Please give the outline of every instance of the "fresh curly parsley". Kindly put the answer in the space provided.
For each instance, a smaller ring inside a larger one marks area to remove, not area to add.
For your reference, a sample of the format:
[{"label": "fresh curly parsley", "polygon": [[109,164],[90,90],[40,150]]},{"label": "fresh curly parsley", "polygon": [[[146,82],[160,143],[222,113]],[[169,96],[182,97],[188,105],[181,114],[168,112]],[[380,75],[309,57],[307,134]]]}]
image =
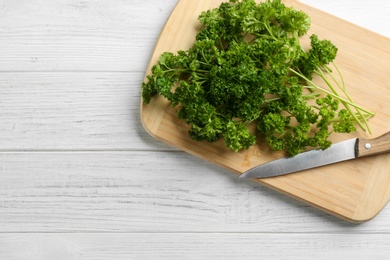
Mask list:
[{"label": "fresh curly parsley", "polygon": [[[149,103],[154,95],[163,95],[177,109],[179,118],[183,120],[190,126],[189,135],[193,140],[213,142],[223,137],[226,146],[235,151],[248,148],[256,143],[256,135],[248,126],[254,123],[259,136],[265,139],[273,150],[285,150],[289,156],[294,156],[310,147],[325,149],[332,145],[328,138],[332,132],[348,133],[356,130],[356,123],[364,130],[368,129],[367,119],[374,114],[355,104],[348,95],[340,72],[333,62],[339,50],[328,40],[321,40],[314,34],[310,36],[310,47],[307,51],[301,46],[300,37],[307,34],[310,27],[310,17],[302,11],[296,10],[283,4],[280,0],[268,0],[258,4],[253,0],[232,0],[222,3],[218,8],[202,12],[198,19],[204,27],[197,33],[193,48],[179,51],[175,54],[168,52],[163,53],[142,86],[142,95],[144,103]],[[312,81],[313,77],[320,77],[329,88],[321,87]],[[333,75],[331,63],[337,72]],[[346,98],[337,93],[340,89]],[[344,106],[339,110],[339,102]]]}]

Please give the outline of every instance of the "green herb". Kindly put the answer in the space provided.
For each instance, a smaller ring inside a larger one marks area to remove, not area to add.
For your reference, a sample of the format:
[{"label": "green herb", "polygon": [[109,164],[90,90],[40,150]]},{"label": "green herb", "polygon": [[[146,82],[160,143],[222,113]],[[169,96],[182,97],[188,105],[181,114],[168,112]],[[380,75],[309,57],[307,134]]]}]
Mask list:
[{"label": "green herb", "polygon": [[[334,62],[338,49],[328,40],[320,40],[317,35],[310,35],[310,47],[307,51],[301,46],[300,37],[306,34],[310,27],[310,18],[306,13],[286,6],[279,0],[268,0],[258,4],[253,0],[232,0],[222,3],[218,8],[202,12],[199,19],[203,26],[196,36],[196,40],[192,48],[174,53],[164,52],[142,86],[142,96],[145,103],[149,103],[154,95],[163,95],[177,109],[179,118],[185,121],[190,127],[189,134],[193,140],[212,142],[224,137],[225,145],[234,151],[248,148],[256,143],[256,133],[247,126],[255,124],[258,135],[265,139],[273,150],[285,150],[289,156],[293,156],[310,147],[325,149],[332,145],[328,138],[332,132],[348,133],[356,130],[355,124],[369,131],[367,119],[375,115],[355,104],[347,93],[341,73]],[[322,87],[312,81],[314,77],[322,79],[327,88]],[[344,106],[340,110],[339,103]]]}]

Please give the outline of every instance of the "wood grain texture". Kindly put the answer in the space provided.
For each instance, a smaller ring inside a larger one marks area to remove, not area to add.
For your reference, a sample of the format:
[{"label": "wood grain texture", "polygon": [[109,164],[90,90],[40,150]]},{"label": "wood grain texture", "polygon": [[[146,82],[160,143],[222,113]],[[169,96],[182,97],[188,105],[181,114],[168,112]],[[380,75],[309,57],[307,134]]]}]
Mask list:
[{"label": "wood grain texture", "polygon": [[45,4],[36,0],[23,3],[21,1],[1,0],[0,22],[1,26],[0,35],[0,67],[2,71],[140,71],[144,72],[147,65],[147,56],[151,51],[161,29],[167,16],[175,5],[175,1],[148,0],[141,4],[137,1],[127,1],[117,0],[113,2],[88,0],[78,1],[67,1],[55,0]]},{"label": "wood grain texture", "polygon": [[[188,234],[184,233],[160,234],[146,233],[142,234],[68,234],[61,235],[55,234],[20,234],[0,235],[0,242],[3,246],[0,250],[0,255],[15,255],[10,260],[23,260],[38,259],[43,260],[62,259],[70,260],[93,259],[99,260],[114,259],[122,260],[135,259],[221,259],[259,259],[259,255],[267,259],[297,259],[301,260],[322,259],[326,260],[335,258],[350,259],[388,259],[389,243],[382,243],[382,239],[389,240],[390,235],[320,234],[239,234],[212,234],[198,233]],[[278,241],[277,245],[274,241]]]},{"label": "wood grain texture", "polygon": [[[181,152],[138,151],[134,152],[12,152],[0,153],[0,210],[0,232],[79,232],[247,232],[293,232],[298,228],[307,232],[339,232],[350,225],[327,214],[287,197],[280,197],[279,194],[255,183],[238,179],[235,175],[202,160]],[[355,232],[371,232],[374,225],[380,225],[380,232],[390,231],[383,219],[390,218],[390,211],[385,211],[375,223],[354,228]]]},{"label": "wood grain texture", "polygon": [[355,227],[316,209],[286,197],[280,197],[277,193],[255,183],[238,179],[236,175],[203,160],[181,152],[172,151],[154,152],[75,152],[12,152],[0,153],[0,232],[173,232],[259,232],[263,233],[282,232],[341,232],[344,228],[353,227],[349,232],[390,232],[390,228],[385,220],[390,217],[390,211],[383,212],[374,222]]},{"label": "wood grain texture", "polygon": [[[390,201],[390,175],[388,169],[390,165],[390,155],[386,154],[367,159],[350,161],[306,171],[301,173],[274,178],[258,179],[256,181],[305,202],[322,209],[330,213],[354,222],[360,222],[372,219]],[[339,49],[338,56],[336,60],[350,94],[357,103],[375,112],[376,116],[370,122],[374,137],[390,130],[390,109],[388,105],[390,98],[390,89],[388,83],[390,79],[390,39],[357,26],[301,3],[292,0],[285,3],[310,14],[312,25],[309,34],[315,33],[321,38],[330,39]],[[255,166],[282,157],[281,153],[272,152],[265,148],[265,144],[261,142],[247,150],[236,153],[227,150],[222,140],[214,143],[197,142],[190,139],[187,133],[188,127],[185,123],[177,119],[176,113],[165,98],[157,97],[148,106],[141,101],[141,118],[144,126],[150,135],[169,144],[209,161],[238,173],[242,173]],[[161,53],[168,51],[175,52],[181,49],[189,49],[194,41],[199,25],[197,18],[200,10],[208,9],[219,5],[222,1],[197,1],[181,0],[177,5],[166,24],[156,45],[147,73],[157,61]],[[330,139],[334,142],[356,137],[356,133],[348,135],[336,135]],[[363,203],[365,197],[371,197],[369,206]],[[370,184],[377,181],[388,184],[379,186]],[[363,137],[368,135],[358,131],[357,136]]]},{"label": "wood grain texture", "polygon": [[136,150],[173,149],[161,143],[153,142],[151,137],[144,131],[140,123],[139,109],[140,87],[144,73],[132,72],[49,72],[6,72],[0,74],[0,133],[0,149],[7,150],[71,150]]},{"label": "wood grain texture", "polygon": [[387,153],[390,152],[390,132],[388,132],[374,139],[359,139],[357,149],[357,156],[361,157],[362,156],[370,156],[383,153]]},{"label": "wood grain texture", "polygon": [[[171,147],[149,136],[142,127],[139,113],[140,85],[157,39],[177,0],[28,0],[0,0],[0,259],[14,260],[27,259],[84,259],[328,259],[387,259],[390,252],[389,244],[390,208],[386,207],[371,221],[357,225],[347,222],[253,182],[239,179],[234,173]],[[302,0],[345,19],[352,21],[390,37],[389,24],[390,6],[388,0]],[[377,177],[368,189],[387,185]],[[362,208],[371,205],[371,196],[365,196],[362,200]],[[338,182],[339,192],[349,193]]]}]

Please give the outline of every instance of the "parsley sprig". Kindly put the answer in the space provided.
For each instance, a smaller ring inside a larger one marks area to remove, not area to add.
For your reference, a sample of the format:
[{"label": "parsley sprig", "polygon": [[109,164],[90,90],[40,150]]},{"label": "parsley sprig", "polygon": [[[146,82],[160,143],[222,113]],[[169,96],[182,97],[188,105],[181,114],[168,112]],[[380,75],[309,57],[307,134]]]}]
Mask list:
[{"label": "parsley sprig", "polygon": [[[366,131],[370,131],[367,120],[375,114],[354,103],[348,94],[341,74],[334,62],[338,49],[328,40],[321,40],[316,34],[310,35],[310,49],[305,51],[300,42],[301,36],[306,35],[310,27],[310,17],[302,11],[296,10],[283,4],[280,0],[268,0],[258,4],[253,0],[232,0],[222,3],[218,8],[202,12],[198,19],[204,27],[197,33],[193,47],[176,53],[164,52],[142,86],[142,95],[144,103],[149,103],[154,95],[162,95],[177,109],[178,117],[183,120],[190,126],[189,135],[193,140],[213,142],[223,137],[226,146],[235,151],[248,148],[256,143],[256,134],[249,125],[254,125],[258,135],[265,139],[273,150],[285,150],[289,156],[293,156],[311,147],[325,149],[332,145],[328,139],[332,132],[347,133],[356,131],[356,124]],[[325,84],[316,84],[314,77],[321,79]],[[343,108],[339,108],[340,102]]]}]

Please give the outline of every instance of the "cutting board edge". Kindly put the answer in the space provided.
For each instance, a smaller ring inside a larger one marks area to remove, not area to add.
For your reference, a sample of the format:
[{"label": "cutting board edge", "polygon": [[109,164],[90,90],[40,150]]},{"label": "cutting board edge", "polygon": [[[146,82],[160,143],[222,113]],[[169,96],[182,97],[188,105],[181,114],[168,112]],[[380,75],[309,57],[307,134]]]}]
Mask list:
[{"label": "cutting board edge", "polygon": [[[358,214],[365,217],[356,217],[359,207],[356,207],[356,211],[351,214],[342,214],[328,208],[320,206],[319,204],[314,203],[307,199],[303,197],[297,196],[283,189],[281,189],[274,185],[268,183],[266,179],[263,180],[259,179],[252,179],[251,181],[255,182],[268,188],[284,195],[290,198],[298,201],[305,204],[327,213],[333,216],[343,220],[351,223],[358,224],[368,222],[376,217],[389,202],[388,201],[375,211],[367,211],[363,214]],[[277,178],[279,177],[274,177]]]},{"label": "cutting board edge", "polygon": [[[165,22],[160,32],[156,42],[151,53],[144,77],[143,78],[143,83],[146,82],[147,76],[151,74],[151,70],[153,65],[155,64],[154,60],[156,57],[157,48],[162,40],[161,36],[165,34],[168,29],[168,24],[171,19],[175,14],[177,10],[180,3],[180,0],[179,0],[173,8],[172,11]],[[141,92],[140,105],[139,107],[140,111],[140,120],[143,127],[148,134],[152,137],[156,139],[158,139],[156,133],[158,126],[155,126],[153,129],[150,124],[150,120],[146,120],[145,115],[146,105],[143,98]],[[142,88],[141,91],[142,93]]]}]

